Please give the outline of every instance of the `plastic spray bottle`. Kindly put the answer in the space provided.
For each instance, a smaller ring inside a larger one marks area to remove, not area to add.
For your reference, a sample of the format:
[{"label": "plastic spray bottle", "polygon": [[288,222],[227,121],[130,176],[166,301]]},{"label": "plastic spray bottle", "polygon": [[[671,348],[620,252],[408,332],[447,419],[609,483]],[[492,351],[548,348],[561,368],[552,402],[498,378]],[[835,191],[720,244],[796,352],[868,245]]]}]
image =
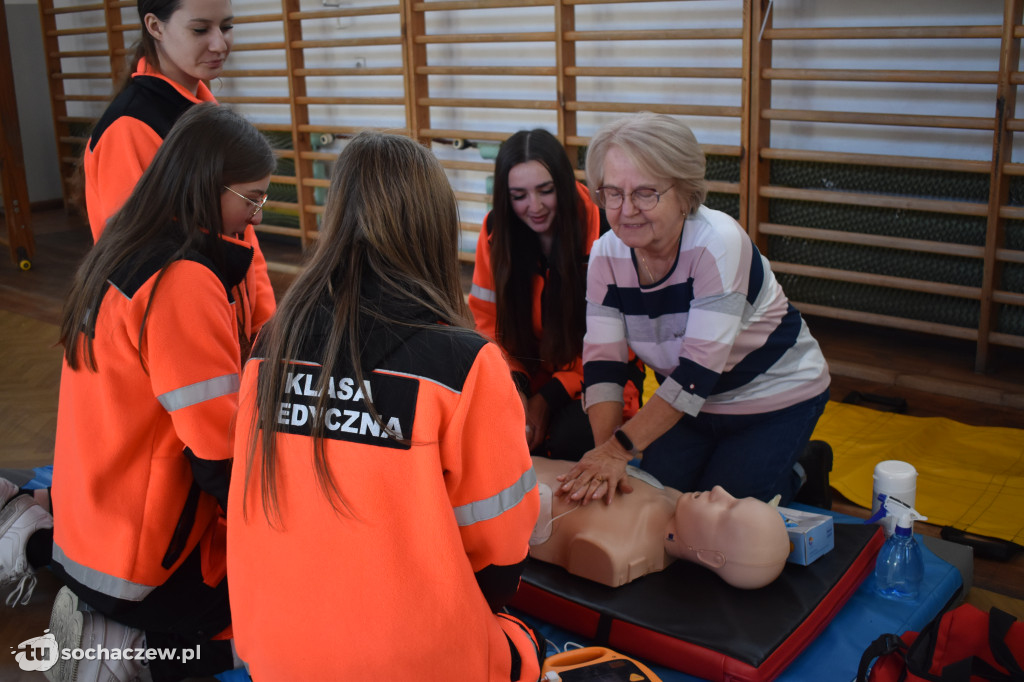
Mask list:
[{"label": "plastic spray bottle", "polygon": [[898,600],[914,600],[918,599],[923,573],[923,562],[922,551],[913,534],[913,522],[928,520],[914,509],[896,498],[882,494],[878,496],[881,503],[879,512],[868,522],[875,521],[888,514],[896,518],[896,524],[893,535],[887,539],[878,556],[875,569],[876,586],[880,594],[886,598]]}]

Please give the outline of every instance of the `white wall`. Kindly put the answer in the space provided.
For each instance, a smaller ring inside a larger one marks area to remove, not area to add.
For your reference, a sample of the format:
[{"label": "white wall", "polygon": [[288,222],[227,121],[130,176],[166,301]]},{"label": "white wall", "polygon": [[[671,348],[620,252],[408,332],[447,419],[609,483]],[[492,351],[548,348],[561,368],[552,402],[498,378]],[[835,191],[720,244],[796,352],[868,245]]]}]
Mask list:
[{"label": "white wall", "polygon": [[[987,117],[994,116],[995,85],[928,85],[792,81],[775,83],[772,106],[785,108]],[[774,66],[782,67],[967,70],[997,71],[999,40],[978,39],[953,41],[907,40],[786,41],[774,45]],[[999,0],[775,0],[773,8],[775,26],[874,26],[1000,25],[1004,4]],[[991,157],[992,135],[983,131],[942,131],[897,127],[777,122],[771,124],[774,147],[985,160]],[[632,29],[737,28],[741,18],[742,0],[681,0],[674,2],[576,5],[577,29]],[[743,64],[740,41],[680,41],[650,42],[604,41],[578,43],[577,65],[712,66],[738,68]],[[740,106],[740,80],[630,78],[578,79],[578,99]],[[552,30],[554,9],[549,7],[427,13],[429,33],[481,33]],[[431,76],[432,96],[554,100],[555,79],[537,77],[499,78]],[[555,65],[555,53],[551,44],[514,43],[495,45],[429,45],[431,63],[499,64],[513,66]],[[485,130],[555,127],[554,112],[525,110],[439,109],[432,111],[431,127]],[[23,47],[17,56],[18,96],[24,122],[49,126],[49,118],[38,115],[48,101],[38,52]],[[399,35],[397,16],[304,21],[306,39]],[[400,65],[400,45],[307,51],[307,66]],[[404,127],[402,107],[332,106],[314,107],[315,122]],[[350,94],[395,97],[402,96],[402,78],[309,80],[310,94]],[[703,143],[739,145],[738,118],[692,117],[687,121]],[[287,80],[240,78],[213,84],[217,96],[287,95]],[[227,68],[282,68],[283,53],[235,51]],[[5,0],[20,45],[39,27],[27,25],[35,0]],[[282,39],[281,26],[267,23],[237,25],[236,45]],[[258,122],[287,122],[288,110],[279,105],[238,105],[239,110]],[[234,4],[240,16],[280,11],[278,0],[240,0]],[[587,135],[616,114],[579,113],[579,134]],[[309,0],[302,8],[375,5],[379,0]],[[109,82],[67,81],[68,92],[109,93]],[[41,147],[45,131],[25,134],[35,160],[54,153]],[[65,60],[65,71],[104,70],[107,66],[80,60]],[[103,104],[77,104],[71,114],[98,115]],[[103,36],[79,36],[63,49],[82,49]],[[137,21],[134,6],[123,10],[126,24]]]},{"label": "white wall", "polygon": [[[778,42],[773,49],[774,68],[812,68],[903,70],[970,71],[999,71],[1000,41],[995,39],[949,40],[941,39],[897,40],[814,40]],[[774,108],[817,109],[857,112],[992,118],[995,114],[996,85],[877,83],[827,83],[808,81],[793,81],[775,85],[772,104]],[[773,21],[780,26],[949,26],[1002,25],[1003,1],[999,0],[856,0],[775,0]],[[983,131],[945,131],[939,136],[934,129],[778,122],[772,126],[773,147],[961,159],[990,160],[992,152],[992,133]]]},{"label": "white wall", "polygon": [[34,0],[5,0],[5,5],[18,114],[30,203],[61,199],[61,186],[47,80],[38,6]]}]

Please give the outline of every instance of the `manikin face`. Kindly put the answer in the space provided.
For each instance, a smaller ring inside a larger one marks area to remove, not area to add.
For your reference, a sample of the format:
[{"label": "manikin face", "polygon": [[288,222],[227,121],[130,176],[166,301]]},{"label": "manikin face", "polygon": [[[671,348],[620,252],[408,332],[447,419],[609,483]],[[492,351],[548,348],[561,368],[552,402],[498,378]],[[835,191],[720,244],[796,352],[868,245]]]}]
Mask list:
[{"label": "manikin face", "polygon": [[543,235],[550,230],[557,208],[556,192],[551,174],[545,166],[538,161],[532,160],[514,166],[510,169],[508,178],[509,194],[515,214],[534,232]]},{"label": "manikin face", "polygon": [[[613,146],[608,149],[604,159],[602,187],[618,188],[624,195],[623,204],[615,210],[606,209],[607,218],[613,231],[623,243],[635,249],[640,249],[653,256],[664,255],[675,248],[684,223],[687,208],[673,188],[673,180],[650,176],[639,169],[619,147]],[[662,193],[656,206],[647,210],[640,210],[634,205],[631,194],[638,189],[649,189]]]},{"label": "manikin face", "polygon": [[737,511],[744,500],[738,500],[720,486],[716,486],[709,491],[684,493],[677,503],[677,531],[678,541],[688,546],[687,549],[705,551],[709,553],[707,558],[713,561],[719,559],[716,555],[725,552],[722,546],[723,536],[722,531],[737,515]]},{"label": "manikin face", "polygon": [[270,184],[270,175],[252,182],[237,183],[228,186],[221,192],[221,212],[223,223],[223,233],[230,236],[237,236],[243,233],[249,224],[258,225],[262,220],[263,213],[260,207]]},{"label": "manikin face", "polygon": [[789,551],[789,541],[784,522],[777,509],[759,500],[749,497],[738,499],[719,486],[709,491],[683,494],[678,501],[675,516],[669,527],[665,549],[670,555],[700,563],[714,570],[728,582],[738,587],[752,587],[767,584],[781,572]]},{"label": "manikin face", "polygon": [[200,80],[209,80],[219,76],[233,44],[232,8],[229,0],[182,0],[181,4],[165,23],[152,14],[146,14],[145,26],[156,42],[160,72],[195,93]]},{"label": "manikin face", "polygon": [[684,502],[695,514],[699,513],[707,518],[716,517],[736,507],[741,501],[733,496],[720,486],[715,486],[709,491],[683,493]]}]

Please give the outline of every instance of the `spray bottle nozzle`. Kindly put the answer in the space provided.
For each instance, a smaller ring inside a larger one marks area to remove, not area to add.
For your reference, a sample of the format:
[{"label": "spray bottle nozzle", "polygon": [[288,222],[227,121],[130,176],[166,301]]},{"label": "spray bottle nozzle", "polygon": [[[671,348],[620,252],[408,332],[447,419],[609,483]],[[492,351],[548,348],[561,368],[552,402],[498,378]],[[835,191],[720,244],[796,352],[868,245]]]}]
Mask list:
[{"label": "spray bottle nozzle", "polygon": [[904,528],[911,528],[913,521],[924,521],[928,519],[922,515],[910,506],[897,498],[883,494],[879,494],[878,497],[880,504],[878,511],[864,522],[867,523],[874,523],[887,516],[894,516],[897,520],[897,525]]}]

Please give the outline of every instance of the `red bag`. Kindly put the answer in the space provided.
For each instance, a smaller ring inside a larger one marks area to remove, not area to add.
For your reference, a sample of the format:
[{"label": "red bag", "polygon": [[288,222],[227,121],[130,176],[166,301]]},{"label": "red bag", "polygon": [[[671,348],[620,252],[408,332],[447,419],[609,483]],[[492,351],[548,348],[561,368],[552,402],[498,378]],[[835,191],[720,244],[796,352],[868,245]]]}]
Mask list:
[{"label": "red bag", "polygon": [[[874,641],[862,655],[856,682],[978,682],[983,680],[1004,682],[1024,682],[1024,672],[1020,663],[1024,658],[1024,623],[1018,623],[1015,617],[994,607],[987,614],[970,604],[964,604],[933,619],[920,633],[907,632],[900,636],[886,634]],[[872,661],[877,658],[875,664],[868,669]]]}]

